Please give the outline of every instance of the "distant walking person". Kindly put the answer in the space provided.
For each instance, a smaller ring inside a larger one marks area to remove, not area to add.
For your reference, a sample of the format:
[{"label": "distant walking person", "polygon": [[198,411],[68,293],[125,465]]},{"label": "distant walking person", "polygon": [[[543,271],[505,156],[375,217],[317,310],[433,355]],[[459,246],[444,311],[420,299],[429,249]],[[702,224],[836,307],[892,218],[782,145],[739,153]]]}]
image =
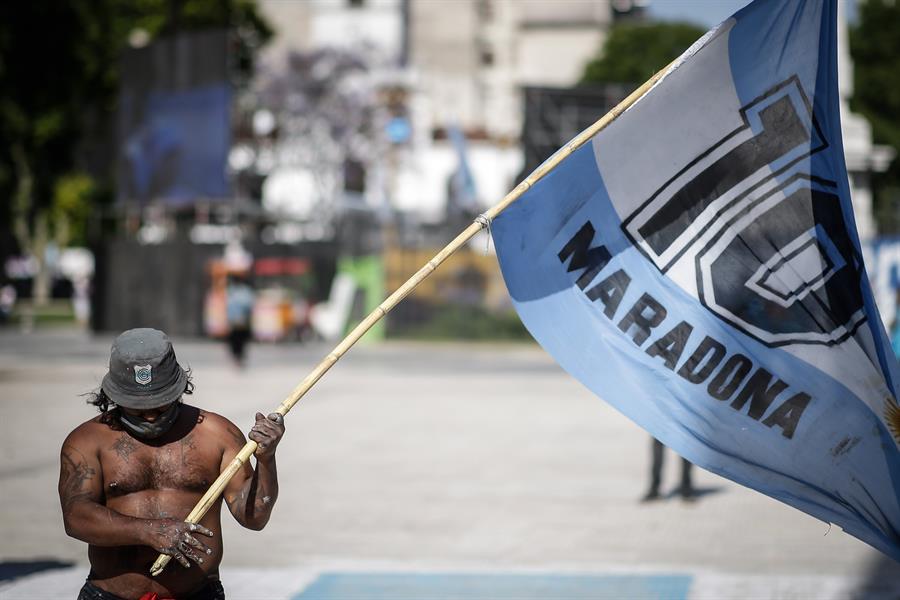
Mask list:
[{"label": "distant walking person", "polygon": [[[648,491],[641,501],[648,502],[661,498],[660,489],[665,448],[663,444],[654,438],[652,438],[651,484]],[[694,500],[696,496],[695,490],[692,484],[691,471],[693,465],[686,459],[682,458],[681,480],[677,492],[684,500]]]},{"label": "distant walking person", "polygon": [[254,292],[247,280],[246,274],[232,274],[229,279],[226,289],[226,312],[228,324],[228,344],[233,360],[237,366],[243,367],[245,363],[246,346],[251,336],[251,318],[254,300]]}]

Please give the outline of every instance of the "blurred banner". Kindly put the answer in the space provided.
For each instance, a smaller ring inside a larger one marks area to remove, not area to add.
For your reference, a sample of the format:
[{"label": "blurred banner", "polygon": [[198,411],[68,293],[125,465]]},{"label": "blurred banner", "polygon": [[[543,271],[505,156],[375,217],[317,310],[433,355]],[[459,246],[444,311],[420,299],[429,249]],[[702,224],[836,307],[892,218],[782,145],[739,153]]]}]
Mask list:
[{"label": "blurred banner", "polygon": [[896,399],[898,368],[866,278],[851,204],[841,138],[836,62],[837,0],[757,0],[697,41],[644,97],[537,183],[492,223],[503,275],[520,316],[534,337],[577,379],[691,462],[834,524],[900,561],[900,412]]},{"label": "blurred banner", "polygon": [[623,84],[607,84],[572,88],[556,88],[527,86],[523,87],[524,115],[522,131],[520,136],[524,157],[523,171],[517,180],[523,179],[573,137],[596,121],[597,117],[611,110],[630,93],[631,89]]},{"label": "blurred banner", "polygon": [[127,50],[122,56],[122,83],[118,121],[118,200],[143,202],[161,200],[170,205],[187,205],[198,199],[211,200],[224,199],[229,193],[225,170],[230,141],[229,111],[231,95],[228,82],[227,33],[223,30],[185,33],[154,41],[145,47]]}]

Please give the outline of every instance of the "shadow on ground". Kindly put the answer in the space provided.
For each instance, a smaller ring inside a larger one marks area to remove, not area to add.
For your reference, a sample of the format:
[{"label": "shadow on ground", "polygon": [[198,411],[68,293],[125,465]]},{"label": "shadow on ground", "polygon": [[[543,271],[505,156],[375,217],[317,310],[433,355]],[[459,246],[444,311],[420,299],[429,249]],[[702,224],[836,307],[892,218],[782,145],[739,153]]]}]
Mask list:
[{"label": "shadow on ground", "polygon": [[74,562],[64,562],[51,559],[46,560],[12,561],[0,562],[0,582],[8,581],[28,575],[50,570],[67,568],[73,566]]},{"label": "shadow on ground", "polygon": [[694,487],[689,496],[683,496],[678,488],[673,489],[665,494],[653,495],[646,495],[640,499],[640,503],[653,503],[665,500],[679,499],[684,502],[695,502],[706,496],[713,495],[724,491],[725,487],[715,486],[708,487]]},{"label": "shadow on ground", "polygon": [[900,563],[884,555],[879,555],[877,559],[869,565],[860,588],[856,592],[853,597],[860,600],[895,600],[900,597]]},{"label": "shadow on ground", "polygon": [[673,489],[665,495],[666,499],[678,498],[696,501],[706,496],[717,494],[725,490],[725,487],[715,486],[711,486],[707,487],[694,487],[691,492],[690,496],[683,498],[678,488]]}]

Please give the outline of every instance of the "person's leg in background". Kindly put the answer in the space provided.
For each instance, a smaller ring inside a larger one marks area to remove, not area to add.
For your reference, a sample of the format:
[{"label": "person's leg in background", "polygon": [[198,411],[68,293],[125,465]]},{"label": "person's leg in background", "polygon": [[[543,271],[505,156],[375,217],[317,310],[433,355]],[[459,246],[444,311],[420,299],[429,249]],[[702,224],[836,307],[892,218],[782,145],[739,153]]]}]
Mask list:
[{"label": "person's leg in background", "polygon": [[695,490],[692,484],[692,469],[693,465],[686,459],[682,458],[681,482],[678,491],[679,495],[686,500],[694,500],[696,496]]},{"label": "person's leg in background", "polygon": [[660,498],[660,490],[662,470],[664,455],[664,448],[663,444],[654,438],[652,438],[651,449],[652,456],[651,469],[651,482],[648,491],[642,499],[645,502],[655,500]]}]

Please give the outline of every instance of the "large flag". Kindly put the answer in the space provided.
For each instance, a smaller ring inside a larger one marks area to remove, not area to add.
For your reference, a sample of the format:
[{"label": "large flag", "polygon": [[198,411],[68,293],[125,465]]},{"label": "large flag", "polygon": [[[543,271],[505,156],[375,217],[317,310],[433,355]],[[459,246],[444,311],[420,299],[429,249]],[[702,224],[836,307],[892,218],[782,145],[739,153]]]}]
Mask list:
[{"label": "large flag", "polygon": [[866,279],[854,220],[842,147],[836,65],[837,0],[756,0],[694,44],[636,104],[569,156],[493,221],[493,233],[504,277],[519,314],[534,337],[571,374],[665,444],[698,465],[834,524],[900,561],[900,409],[896,403],[898,370]]}]

